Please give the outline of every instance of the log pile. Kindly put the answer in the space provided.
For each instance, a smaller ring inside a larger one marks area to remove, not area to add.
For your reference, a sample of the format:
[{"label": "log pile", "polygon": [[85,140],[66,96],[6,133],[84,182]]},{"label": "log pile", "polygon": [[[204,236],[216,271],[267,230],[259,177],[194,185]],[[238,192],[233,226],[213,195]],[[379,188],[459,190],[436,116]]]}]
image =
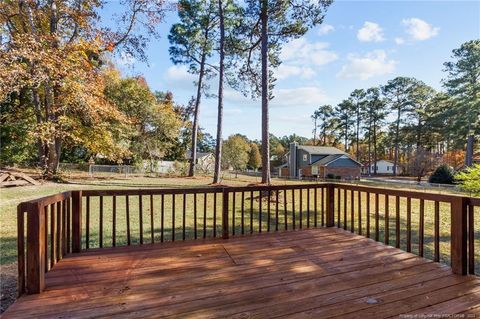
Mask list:
[{"label": "log pile", "polygon": [[20,172],[8,171],[0,171],[0,188],[7,187],[23,186],[30,185],[40,185],[40,183],[31,177],[25,174]]}]

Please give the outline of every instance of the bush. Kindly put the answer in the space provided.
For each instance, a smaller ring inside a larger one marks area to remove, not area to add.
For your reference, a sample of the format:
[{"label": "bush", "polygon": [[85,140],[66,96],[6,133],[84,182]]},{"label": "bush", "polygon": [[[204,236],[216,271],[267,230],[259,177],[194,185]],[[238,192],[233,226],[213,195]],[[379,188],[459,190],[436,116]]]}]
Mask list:
[{"label": "bush", "polygon": [[334,179],[335,177],[335,175],[331,173],[330,173],[326,175],[326,178],[329,179]]},{"label": "bush", "polygon": [[453,184],[455,179],[454,177],[454,173],[453,171],[448,165],[444,164],[436,168],[436,169],[433,173],[429,178],[429,183],[446,184]]},{"label": "bush", "polygon": [[455,176],[456,180],[460,181],[461,188],[466,191],[471,192],[476,195],[480,195],[480,164],[477,164],[473,166],[466,169],[466,171],[460,173]]}]

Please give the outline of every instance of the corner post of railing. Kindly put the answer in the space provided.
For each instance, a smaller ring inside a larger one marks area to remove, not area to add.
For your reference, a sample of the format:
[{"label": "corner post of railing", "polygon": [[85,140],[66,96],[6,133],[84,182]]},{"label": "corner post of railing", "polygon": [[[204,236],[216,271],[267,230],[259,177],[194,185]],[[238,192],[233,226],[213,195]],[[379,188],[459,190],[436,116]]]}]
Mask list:
[{"label": "corner post of railing", "polygon": [[82,221],[82,191],[72,191],[72,253],[78,253],[81,251]]},{"label": "corner post of railing", "polygon": [[222,190],[222,238],[224,239],[228,239],[229,237],[228,213],[229,209],[229,193],[228,188],[224,187]]},{"label": "corner post of railing", "polygon": [[334,201],[335,193],[335,184],[331,183],[327,183],[326,210],[326,226],[328,227],[332,227],[335,225],[334,218],[334,207],[335,199]]},{"label": "corner post of railing", "polygon": [[46,248],[45,235],[46,229],[45,220],[45,216],[41,202],[28,204],[26,208],[27,216],[27,268],[26,285],[27,293],[32,294],[41,293],[45,287],[45,254]]},{"label": "corner post of railing", "polygon": [[467,216],[468,198],[464,197],[457,197],[451,203],[451,267],[454,274],[467,275],[467,263],[468,259],[467,252]]}]

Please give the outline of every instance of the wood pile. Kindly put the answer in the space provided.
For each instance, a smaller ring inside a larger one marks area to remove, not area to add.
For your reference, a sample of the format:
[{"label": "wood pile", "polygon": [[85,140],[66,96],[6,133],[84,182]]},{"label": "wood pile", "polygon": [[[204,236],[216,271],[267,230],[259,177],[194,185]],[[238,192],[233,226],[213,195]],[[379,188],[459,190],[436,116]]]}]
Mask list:
[{"label": "wood pile", "polygon": [[5,187],[25,186],[28,185],[40,185],[42,184],[31,177],[25,174],[20,172],[8,171],[0,171],[0,188]]}]

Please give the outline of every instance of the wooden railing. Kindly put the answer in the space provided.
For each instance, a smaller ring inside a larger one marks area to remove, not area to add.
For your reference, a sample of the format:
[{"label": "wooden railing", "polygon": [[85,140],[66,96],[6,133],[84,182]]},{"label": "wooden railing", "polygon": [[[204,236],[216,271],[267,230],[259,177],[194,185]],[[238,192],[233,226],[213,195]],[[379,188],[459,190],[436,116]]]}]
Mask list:
[{"label": "wooden railing", "polygon": [[331,227],[336,226],[436,261],[450,264],[454,273],[463,274],[475,274],[475,268],[480,266],[475,254],[475,231],[480,231],[479,220],[475,215],[475,210],[480,208],[480,199],[448,195],[329,183],[296,185],[178,189],[135,189],[71,191],[23,203],[18,206],[18,272],[19,294],[41,292],[45,286],[44,274],[68,253],[76,253],[87,250],[128,245],[140,245],[180,240],[195,240],[220,237],[224,238],[264,232],[289,231],[314,227]]}]

